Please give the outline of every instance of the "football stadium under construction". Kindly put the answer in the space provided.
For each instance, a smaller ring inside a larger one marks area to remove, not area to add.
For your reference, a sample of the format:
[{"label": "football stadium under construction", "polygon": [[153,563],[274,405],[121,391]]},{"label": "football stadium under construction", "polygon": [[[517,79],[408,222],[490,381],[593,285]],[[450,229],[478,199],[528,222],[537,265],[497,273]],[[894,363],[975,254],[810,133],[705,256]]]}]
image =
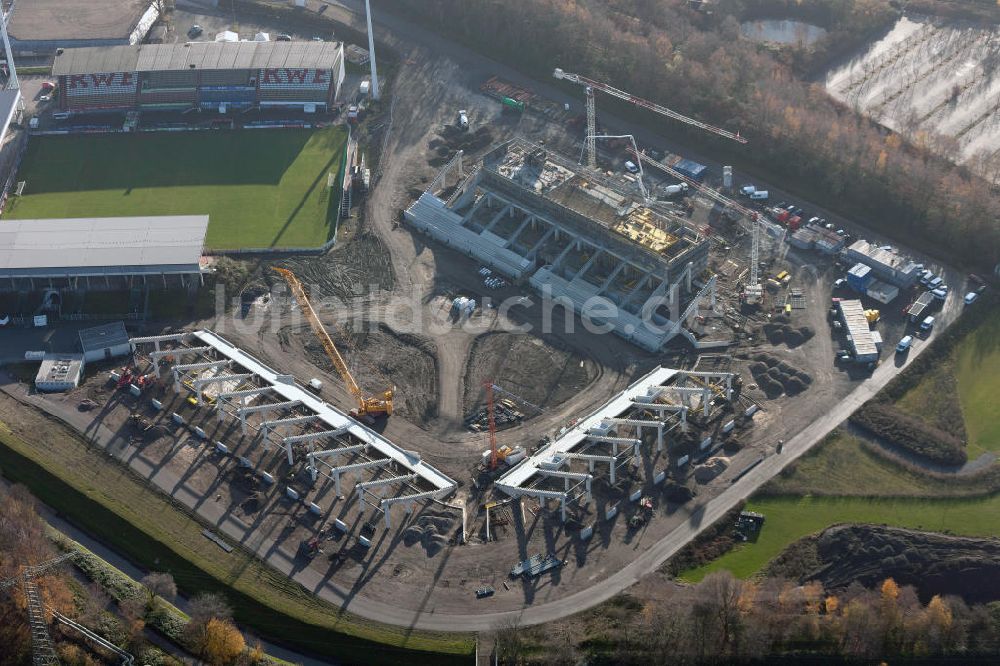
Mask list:
[{"label": "football stadium under construction", "polygon": [[576,313],[613,328],[613,332],[647,351],[659,351],[679,333],[699,344],[683,325],[704,305],[715,308],[715,278],[707,273],[710,242],[683,219],[654,210],[623,182],[582,167],[548,149],[518,138],[495,148],[466,176],[446,202],[429,189],[404,212],[407,220],[416,229],[552,299],[569,304]]}]

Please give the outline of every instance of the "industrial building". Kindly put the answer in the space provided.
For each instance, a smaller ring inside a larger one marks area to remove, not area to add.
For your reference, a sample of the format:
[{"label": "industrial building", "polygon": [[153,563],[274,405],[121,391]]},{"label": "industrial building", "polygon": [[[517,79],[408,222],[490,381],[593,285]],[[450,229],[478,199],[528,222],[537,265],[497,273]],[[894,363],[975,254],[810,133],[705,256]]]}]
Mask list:
[{"label": "industrial building", "polygon": [[41,358],[41,364],[35,379],[35,385],[38,391],[53,392],[67,391],[77,387],[82,376],[85,364],[83,354],[69,353],[50,354],[46,353]]},{"label": "industrial building", "polygon": [[84,361],[89,362],[108,360],[117,357],[126,356],[131,353],[131,347],[128,335],[125,328],[124,322],[119,321],[84,329],[79,332],[80,343]]},{"label": "industrial building", "polygon": [[[723,372],[698,372],[659,367],[637,381],[530,456],[522,460],[496,481],[496,487],[511,497],[533,497],[541,501],[554,500],[559,502],[564,521],[568,504],[590,502],[596,472],[606,477],[611,485],[616,484],[616,477],[640,458],[643,446],[660,453],[682,441],[697,441],[696,451],[700,453],[709,451],[714,441],[704,427],[717,411],[717,404],[728,404],[734,399],[734,374]],[[664,471],[647,480],[653,484],[660,483],[667,477]],[[720,425],[722,434],[733,430],[735,421]],[[677,465],[688,464],[690,453],[677,458]],[[655,433],[655,438],[646,439],[646,435]]]},{"label": "industrial building", "polygon": [[[543,294],[644,349],[657,352],[678,334],[684,334],[693,344],[700,344],[684,326],[707,298],[715,305],[715,276],[707,275],[709,241],[681,219],[657,210],[627,184],[581,166],[545,148],[518,138],[492,149],[446,201],[434,195],[435,182],[405,212],[405,219],[416,228],[520,283],[526,283]],[[614,314],[595,316],[597,309]]]},{"label": "industrial building", "polygon": [[161,3],[153,0],[49,0],[19,0],[9,3],[8,29],[11,45],[16,56],[49,56],[59,48],[140,44],[159,17]]},{"label": "industrial building", "polygon": [[871,269],[873,277],[901,289],[907,289],[916,284],[919,278],[920,266],[911,260],[898,254],[895,250],[878,246],[866,240],[857,240],[844,251],[845,257],[850,261],[863,264]]},{"label": "industrial building", "polygon": [[[363,513],[368,506],[384,514],[386,525],[390,526],[390,509],[399,504],[409,513],[417,502],[439,500],[455,491],[455,482],[422,459],[419,453],[404,449],[321,399],[293,377],[274,370],[210,330],[198,331],[130,339],[130,346],[138,359],[148,359],[155,375],[172,377],[175,391],[201,406],[211,406],[220,423],[228,418],[237,420],[240,444],[215,442],[215,452],[232,457],[272,485],[279,478],[290,478],[289,470],[302,464],[312,477],[313,488],[287,486],[284,491],[288,498],[309,503],[309,510],[317,514],[328,508],[317,505],[317,497],[331,481],[337,497],[345,496],[346,480],[354,480],[352,490]],[[207,440],[208,421],[199,426],[190,423],[196,436]],[[265,454],[272,449],[278,452],[281,463],[276,463]],[[176,412],[171,418],[177,425],[189,425]],[[162,403],[153,402],[153,407],[160,410]]]},{"label": "industrial building", "polygon": [[838,315],[845,329],[847,342],[855,361],[859,363],[869,363],[877,361],[879,357],[879,342],[873,334],[863,306],[860,300],[841,300],[837,302]]},{"label": "industrial building", "polygon": [[174,284],[193,286],[200,284],[202,276],[201,259],[209,220],[207,215],[177,216],[9,220],[0,225],[0,291],[31,291],[42,288],[82,290],[87,289],[114,289],[146,284],[160,284],[165,287]]},{"label": "industrial building", "polygon": [[230,110],[288,108],[309,112],[325,111],[333,105],[345,76],[343,44],[338,42],[222,41],[62,49],[56,57],[51,72],[59,79],[58,104],[60,109],[70,112],[209,109],[223,113]]}]

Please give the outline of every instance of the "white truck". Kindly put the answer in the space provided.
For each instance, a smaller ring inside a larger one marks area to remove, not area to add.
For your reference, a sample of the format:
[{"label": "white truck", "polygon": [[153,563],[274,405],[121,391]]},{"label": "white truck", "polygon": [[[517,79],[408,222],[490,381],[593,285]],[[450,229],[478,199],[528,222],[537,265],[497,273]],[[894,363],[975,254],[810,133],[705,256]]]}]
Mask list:
[{"label": "white truck", "polygon": [[663,189],[663,196],[670,198],[686,195],[688,191],[688,184],[681,182],[683,183],[665,186]]}]

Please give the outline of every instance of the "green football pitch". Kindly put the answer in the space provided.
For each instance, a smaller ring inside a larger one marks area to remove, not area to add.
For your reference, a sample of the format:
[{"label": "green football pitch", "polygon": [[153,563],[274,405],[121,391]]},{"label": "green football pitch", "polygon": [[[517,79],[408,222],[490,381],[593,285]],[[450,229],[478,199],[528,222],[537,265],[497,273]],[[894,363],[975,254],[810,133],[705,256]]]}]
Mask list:
[{"label": "green football pitch", "polygon": [[345,128],[337,126],[316,130],[284,129],[32,137],[16,179],[26,182],[22,197],[13,197],[5,217],[15,219],[209,214],[206,248],[215,249],[316,247],[335,235],[341,188],[327,186],[332,173],[335,177],[342,168],[347,135]]}]

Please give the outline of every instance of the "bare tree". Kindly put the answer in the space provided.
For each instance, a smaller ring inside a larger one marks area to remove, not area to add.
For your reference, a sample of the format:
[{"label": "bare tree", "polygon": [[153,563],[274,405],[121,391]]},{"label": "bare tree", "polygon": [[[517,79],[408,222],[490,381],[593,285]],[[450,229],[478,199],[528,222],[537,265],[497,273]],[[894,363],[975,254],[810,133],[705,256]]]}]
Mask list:
[{"label": "bare tree", "polygon": [[177,596],[177,589],[176,584],[173,578],[170,574],[161,572],[152,572],[141,579],[141,584],[145,587],[148,594],[148,605],[152,605],[156,596],[158,596],[168,601],[172,601]]},{"label": "bare tree", "polygon": [[499,621],[494,627],[493,633],[494,643],[494,652],[499,663],[512,665],[520,663],[524,646],[522,638],[522,629],[518,616],[512,615]]}]

